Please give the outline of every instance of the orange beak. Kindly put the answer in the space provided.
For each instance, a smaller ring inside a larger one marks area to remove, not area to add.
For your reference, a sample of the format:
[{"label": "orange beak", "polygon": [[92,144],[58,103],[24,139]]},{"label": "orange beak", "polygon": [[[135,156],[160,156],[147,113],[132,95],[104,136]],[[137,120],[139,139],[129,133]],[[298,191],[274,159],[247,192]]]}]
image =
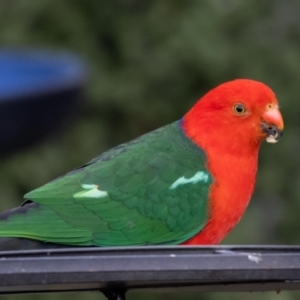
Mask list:
[{"label": "orange beak", "polygon": [[264,121],[270,125],[275,125],[279,130],[283,131],[284,125],[283,119],[281,114],[277,106],[267,110],[263,115],[263,117]]},{"label": "orange beak", "polygon": [[263,113],[262,118],[263,118],[261,126],[263,131],[266,135],[266,141],[272,143],[276,143],[281,137],[283,132],[284,124],[282,116],[277,106],[274,106]]}]

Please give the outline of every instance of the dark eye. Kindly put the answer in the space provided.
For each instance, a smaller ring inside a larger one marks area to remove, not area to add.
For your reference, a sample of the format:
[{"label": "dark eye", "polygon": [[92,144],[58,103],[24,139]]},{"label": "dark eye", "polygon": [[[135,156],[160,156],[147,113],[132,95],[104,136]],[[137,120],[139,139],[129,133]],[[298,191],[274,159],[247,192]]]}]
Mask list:
[{"label": "dark eye", "polygon": [[233,107],[234,113],[238,115],[241,115],[246,113],[246,109],[244,105],[242,104],[235,104]]}]

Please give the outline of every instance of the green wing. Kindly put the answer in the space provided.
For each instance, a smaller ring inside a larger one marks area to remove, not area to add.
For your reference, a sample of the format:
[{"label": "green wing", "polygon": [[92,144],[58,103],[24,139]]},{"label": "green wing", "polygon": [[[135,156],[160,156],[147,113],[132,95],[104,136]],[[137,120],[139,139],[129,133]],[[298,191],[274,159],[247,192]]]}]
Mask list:
[{"label": "green wing", "polygon": [[179,122],[175,122],[102,154],[86,165],[25,195],[25,199],[29,199],[34,203],[25,205],[22,212],[17,211],[11,214],[0,223],[0,236],[24,237],[48,242],[72,245],[90,245],[105,246],[163,244],[178,244],[192,237],[204,227],[208,217],[208,193],[212,179],[205,166],[205,154],[183,134]]}]

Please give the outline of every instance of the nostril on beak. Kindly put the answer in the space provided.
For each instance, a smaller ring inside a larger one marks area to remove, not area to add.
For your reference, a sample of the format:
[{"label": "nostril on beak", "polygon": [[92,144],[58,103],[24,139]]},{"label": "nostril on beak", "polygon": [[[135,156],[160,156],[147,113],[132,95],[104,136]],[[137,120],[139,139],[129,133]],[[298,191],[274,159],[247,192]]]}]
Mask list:
[{"label": "nostril on beak", "polygon": [[268,130],[270,134],[275,135],[277,133],[278,129],[274,126],[270,126],[272,125],[268,126]]},{"label": "nostril on beak", "polygon": [[260,125],[262,125],[262,130],[268,135],[266,136],[271,136],[275,137],[276,140],[280,139],[280,136],[281,138],[283,132],[278,127],[274,125],[267,124],[264,122]]}]

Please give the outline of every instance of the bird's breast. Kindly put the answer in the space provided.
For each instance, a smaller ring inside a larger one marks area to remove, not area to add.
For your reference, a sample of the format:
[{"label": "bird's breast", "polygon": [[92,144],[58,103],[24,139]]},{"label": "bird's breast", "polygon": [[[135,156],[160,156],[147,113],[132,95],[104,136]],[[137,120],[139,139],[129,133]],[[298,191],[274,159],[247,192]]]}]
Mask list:
[{"label": "bird's breast", "polygon": [[254,188],[257,166],[257,154],[254,152],[252,156],[243,157],[239,156],[225,155],[214,158],[212,157],[208,157],[208,167],[213,177],[213,182],[210,188],[209,199],[209,219],[206,225],[199,234],[189,240],[184,244],[217,244],[225,237],[241,218],[250,200]]}]

